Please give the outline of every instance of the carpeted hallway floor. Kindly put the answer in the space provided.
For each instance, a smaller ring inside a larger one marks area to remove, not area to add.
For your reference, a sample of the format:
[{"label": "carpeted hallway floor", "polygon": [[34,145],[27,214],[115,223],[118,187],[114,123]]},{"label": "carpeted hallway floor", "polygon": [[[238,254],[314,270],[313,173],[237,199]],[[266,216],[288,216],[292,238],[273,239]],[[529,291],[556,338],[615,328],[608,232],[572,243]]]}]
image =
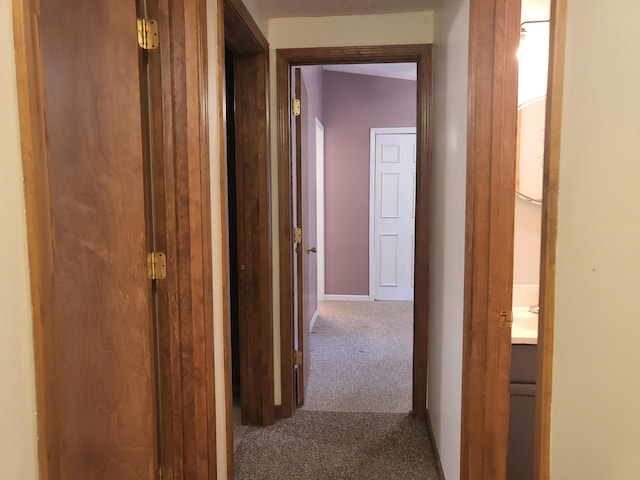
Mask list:
[{"label": "carpeted hallway floor", "polygon": [[235,480],[281,480],[295,478],[310,480],[368,479],[405,480],[438,479],[436,467],[425,423],[414,420],[408,413],[411,405],[412,302],[322,302],[319,306],[319,317],[311,334],[311,369],[305,406],[289,419],[283,420],[270,427],[248,427],[235,451]]},{"label": "carpeted hallway floor", "polygon": [[396,480],[436,480],[438,476],[425,425],[404,414],[348,413],[299,411],[292,418],[281,421],[272,426],[260,428],[250,427],[235,453],[235,479],[240,480],[280,480],[293,479],[316,480],[362,480],[367,479]]},{"label": "carpeted hallway floor", "polygon": [[395,413],[408,413],[411,409],[413,317],[413,303],[395,301],[373,302],[350,302],[334,301],[319,303],[319,315],[311,334],[311,368],[306,391],[305,410],[320,411]]}]

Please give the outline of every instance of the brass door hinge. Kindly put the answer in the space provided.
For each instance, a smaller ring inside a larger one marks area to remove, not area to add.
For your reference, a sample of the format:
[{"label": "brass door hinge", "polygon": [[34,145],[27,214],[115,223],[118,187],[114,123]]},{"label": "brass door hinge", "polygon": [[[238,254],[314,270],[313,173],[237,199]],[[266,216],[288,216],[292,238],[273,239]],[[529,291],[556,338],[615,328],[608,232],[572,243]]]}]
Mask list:
[{"label": "brass door hinge", "polygon": [[298,350],[297,349],[294,353],[294,362],[295,366],[301,366],[303,362],[303,352]]},{"label": "brass door hinge", "polygon": [[499,316],[500,322],[500,326],[503,327],[511,327],[513,320],[513,315],[511,310],[500,310],[500,314]]},{"label": "brass door hinge", "polygon": [[157,21],[144,18],[137,18],[138,45],[145,50],[152,50],[158,47],[159,43],[159,34]]},{"label": "brass door hinge", "polygon": [[295,98],[297,99],[293,99],[292,104],[292,112],[294,116],[300,116],[301,114],[301,103],[300,99]]},{"label": "brass door hinge", "polygon": [[302,240],[302,229],[299,227],[295,227],[294,229],[293,236],[293,240],[294,244],[301,244]]},{"label": "brass door hinge", "polygon": [[154,280],[165,279],[167,272],[166,261],[166,257],[164,253],[156,252],[151,253],[147,254],[147,275],[149,280]]}]

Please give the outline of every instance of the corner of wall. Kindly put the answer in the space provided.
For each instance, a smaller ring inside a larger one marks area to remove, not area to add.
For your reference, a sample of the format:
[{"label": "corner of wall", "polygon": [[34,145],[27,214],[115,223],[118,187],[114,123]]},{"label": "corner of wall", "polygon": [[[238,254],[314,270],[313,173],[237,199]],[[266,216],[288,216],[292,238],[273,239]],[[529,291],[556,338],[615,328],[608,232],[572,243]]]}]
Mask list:
[{"label": "corner of wall", "polygon": [[241,0],[262,32],[266,39],[267,37],[268,39],[269,20],[263,12],[262,9],[256,1],[257,0]]}]

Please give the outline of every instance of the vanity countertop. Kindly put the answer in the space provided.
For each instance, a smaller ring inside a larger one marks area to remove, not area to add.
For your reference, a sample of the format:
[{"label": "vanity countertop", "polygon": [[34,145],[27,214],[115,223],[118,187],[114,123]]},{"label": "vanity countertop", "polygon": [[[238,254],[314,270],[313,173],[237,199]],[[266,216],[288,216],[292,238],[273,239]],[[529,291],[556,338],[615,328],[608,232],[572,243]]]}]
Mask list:
[{"label": "vanity countertop", "polygon": [[537,344],[538,328],[538,315],[530,312],[527,307],[516,307],[512,309],[513,313],[512,336],[512,344]]}]

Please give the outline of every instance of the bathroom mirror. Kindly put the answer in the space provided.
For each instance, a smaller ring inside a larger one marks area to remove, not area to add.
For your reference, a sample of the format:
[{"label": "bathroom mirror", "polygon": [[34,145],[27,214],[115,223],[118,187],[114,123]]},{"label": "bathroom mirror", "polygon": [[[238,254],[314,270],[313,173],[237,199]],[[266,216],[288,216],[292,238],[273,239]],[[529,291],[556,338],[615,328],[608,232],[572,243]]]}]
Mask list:
[{"label": "bathroom mirror", "polygon": [[516,175],[516,192],[520,197],[533,203],[539,204],[542,200],[545,128],[546,95],[529,101],[521,105],[518,109],[518,127]]}]

